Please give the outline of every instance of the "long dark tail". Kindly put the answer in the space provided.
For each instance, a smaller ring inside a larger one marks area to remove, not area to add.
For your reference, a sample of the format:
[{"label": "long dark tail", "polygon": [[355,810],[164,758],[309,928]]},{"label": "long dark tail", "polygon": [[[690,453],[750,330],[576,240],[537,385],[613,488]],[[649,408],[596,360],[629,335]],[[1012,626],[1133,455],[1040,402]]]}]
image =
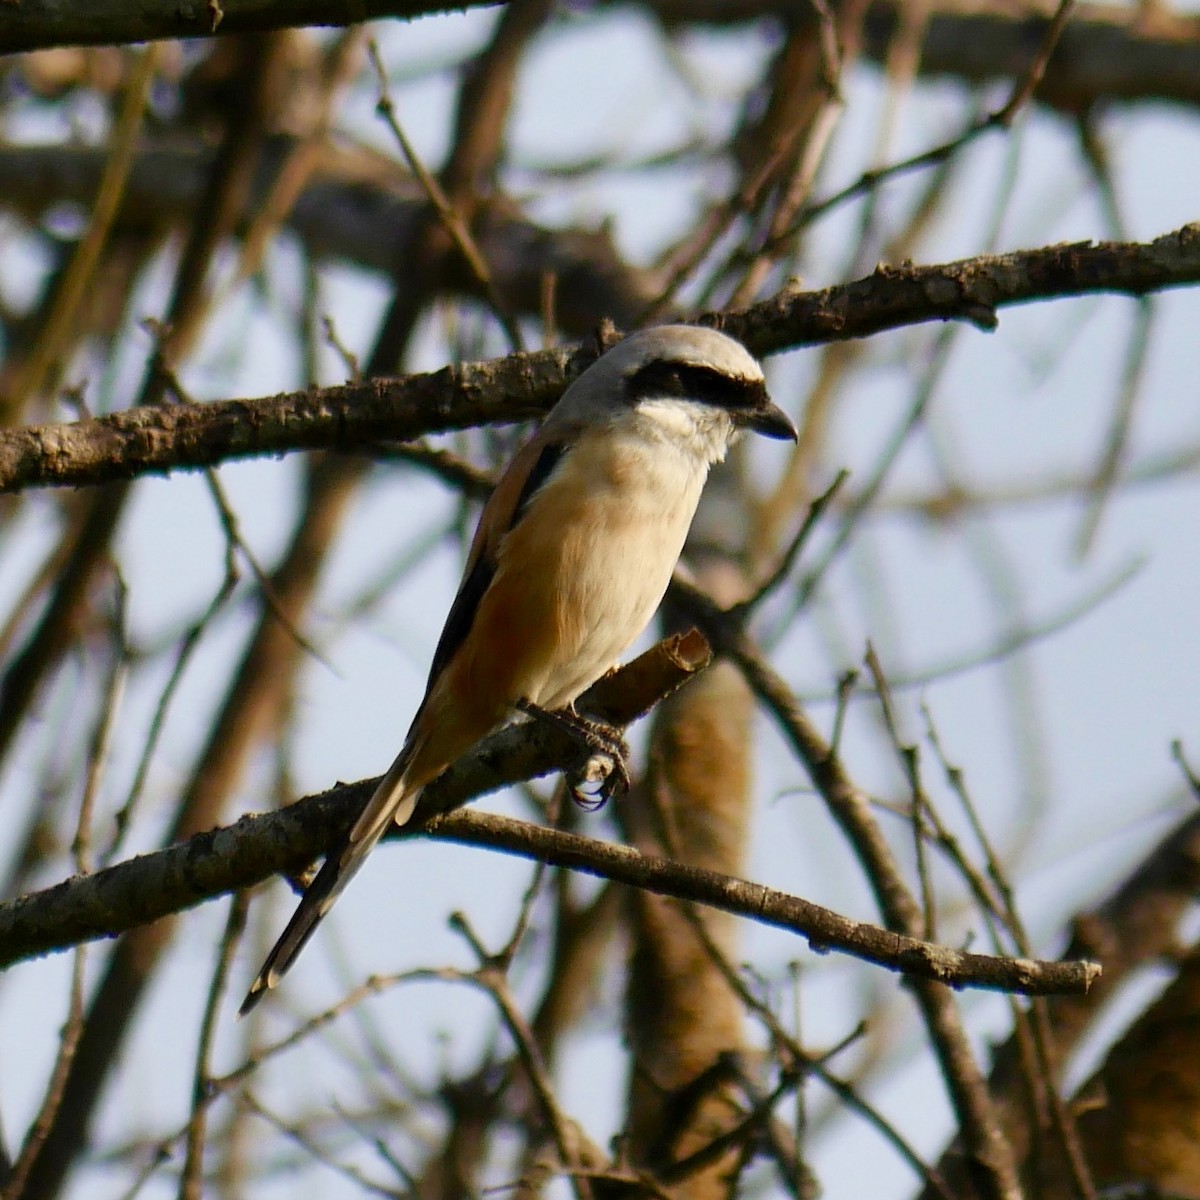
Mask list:
[{"label": "long dark tail", "polygon": [[411,817],[423,781],[410,781],[407,773],[417,748],[410,742],[404,748],[365,806],[362,813],[341,844],[331,851],[317,875],[305,892],[294,914],[270,953],[239,1010],[239,1016],[250,1012],[269,990],[273,989],[291,966],[337,898],[360,868],[371,850],[393,822],[403,826]]}]

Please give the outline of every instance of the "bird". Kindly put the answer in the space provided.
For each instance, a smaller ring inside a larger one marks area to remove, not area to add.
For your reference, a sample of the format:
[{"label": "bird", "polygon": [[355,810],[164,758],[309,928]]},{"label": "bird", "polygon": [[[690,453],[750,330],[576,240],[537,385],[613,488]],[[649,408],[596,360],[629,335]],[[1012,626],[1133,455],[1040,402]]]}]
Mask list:
[{"label": "bird", "polygon": [[592,751],[607,754],[616,776],[603,787],[628,786],[624,744],[617,732],[576,714],[573,702],[592,684],[613,669],[653,618],[678,562],[710,468],[745,429],[771,438],[797,440],[796,428],[768,394],[761,365],[739,341],[708,327],[671,324],[635,331],[607,350],[570,384],[529,442],[516,453],[483,507],[458,589],[433,656],[426,690],[399,754],[345,835],[333,844],[239,1010],[247,1014],[279,981],[388,827],[409,821],[423,787],[497,727],[526,715],[560,725]]}]

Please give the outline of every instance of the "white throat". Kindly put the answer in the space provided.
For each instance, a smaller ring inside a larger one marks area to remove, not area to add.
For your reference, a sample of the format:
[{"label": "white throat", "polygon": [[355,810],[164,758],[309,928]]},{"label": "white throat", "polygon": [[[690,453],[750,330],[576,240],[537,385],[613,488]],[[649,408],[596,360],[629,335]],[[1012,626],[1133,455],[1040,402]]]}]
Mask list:
[{"label": "white throat", "polygon": [[720,408],[674,398],[665,397],[660,399],[646,399],[639,402],[634,410],[634,417],[638,431],[649,440],[664,441],[708,464],[724,461],[729,446],[736,438],[738,432],[728,414]]}]

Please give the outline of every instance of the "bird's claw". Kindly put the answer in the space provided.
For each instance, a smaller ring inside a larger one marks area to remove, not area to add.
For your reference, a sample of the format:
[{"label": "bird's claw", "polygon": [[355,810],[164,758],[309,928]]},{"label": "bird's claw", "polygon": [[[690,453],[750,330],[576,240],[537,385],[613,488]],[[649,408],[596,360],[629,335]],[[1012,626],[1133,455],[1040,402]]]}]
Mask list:
[{"label": "bird's claw", "polygon": [[615,795],[628,792],[632,783],[628,764],[630,753],[628,745],[618,727],[582,716],[570,708],[549,711],[523,701],[518,707],[530,715],[565,732],[584,748],[584,756],[577,766],[564,773],[568,789],[574,802],[585,811],[597,811]]},{"label": "bird's claw", "polygon": [[566,775],[566,782],[573,801],[583,810],[590,812],[600,810],[614,795],[628,793],[631,783],[628,765],[628,747],[618,733],[611,743],[591,749],[580,765]]}]

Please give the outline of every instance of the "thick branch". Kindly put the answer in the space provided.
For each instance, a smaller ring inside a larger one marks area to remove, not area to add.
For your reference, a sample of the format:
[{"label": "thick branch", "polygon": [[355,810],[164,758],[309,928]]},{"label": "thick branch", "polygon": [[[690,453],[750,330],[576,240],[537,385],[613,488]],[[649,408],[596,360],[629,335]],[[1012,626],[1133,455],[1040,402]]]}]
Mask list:
[{"label": "thick branch", "polygon": [[[434,373],[261,398],[119,412],[105,418],[0,432],[0,492],[50,485],[80,486],[255,456],[318,448],[348,450],[486,423],[518,421],[542,414],[591,358],[585,353],[554,349],[482,363],[447,367]],[[889,329],[936,320],[968,320],[987,330],[995,326],[997,309],[1010,305],[1104,292],[1137,296],[1163,289],[1200,283],[1200,225],[1193,224],[1148,243],[1080,243],[927,266],[881,267],[864,279],[815,292],[788,291],[739,313],[707,318],[761,355],[822,342],[867,336]]]},{"label": "thick branch", "polygon": [[80,485],[210,465],[234,459],[309,449],[360,449],[382,441],[405,441],[427,434],[493,422],[513,422],[538,416],[551,405],[569,376],[581,370],[568,350],[558,350],[442,369],[438,372],[363,382],[252,399],[121,411],[108,417],[68,424],[29,427],[0,433],[0,491],[47,484]]},{"label": "thick branch", "polygon": [[[3,6],[0,27],[0,54],[55,46],[134,42],[272,30],[303,25],[338,26],[385,16],[412,18],[451,10],[488,7],[485,3],[450,4],[437,0],[222,0],[220,24],[213,30],[213,8],[199,0],[179,4],[130,0],[26,0]],[[1191,104],[1200,103],[1200,22],[1193,16],[1171,12],[1166,6],[1081,4],[1071,18],[1038,96],[1047,102],[1076,112],[1102,100],[1162,100]],[[1054,6],[995,4],[990,9],[961,0],[940,0],[928,17],[919,68],[923,75],[946,75],[971,83],[1017,76],[1027,67],[1031,51]],[[794,5],[776,0],[650,0],[649,6],[669,23],[739,24],[794,13]],[[895,28],[898,4],[881,2],[871,6],[864,28],[864,52],[882,62]]]},{"label": "thick branch", "polygon": [[[623,263],[608,229],[554,228],[529,220],[518,203],[499,192],[473,198],[472,233],[507,306],[519,315],[541,315],[543,276],[553,274],[557,280],[555,314],[560,329],[579,337],[587,334],[601,312],[620,324],[631,320],[657,297],[663,284],[656,272]],[[316,260],[336,259],[392,275],[398,262],[407,262],[412,241],[428,214],[425,194],[409,172],[377,152],[338,144],[321,146],[311,177],[289,209],[283,223]],[[203,144],[150,144],[139,151],[131,167],[114,228],[118,233],[143,234],[148,230],[186,229],[203,208],[204,190],[213,165],[214,149]],[[104,147],[53,145],[0,146],[0,205],[37,223],[51,207],[70,201],[90,208],[110,157]],[[239,235],[259,213],[300,144],[295,138],[277,135],[266,140],[250,192],[234,226]],[[447,261],[444,285],[450,292],[479,295],[479,282],[455,255]],[[398,282],[408,291],[419,290],[423,281],[403,274]]]},{"label": "thick branch", "polygon": [[266,31],[309,25],[345,26],[380,17],[410,18],[474,7],[489,7],[491,3],[448,3],[444,0],[221,0],[220,5],[198,0],[23,0],[18,4],[5,4],[0,29],[0,54],[57,46],[140,42],[168,38],[191,38]]},{"label": "thick branch", "polygon": [[[1044,103],[1069,112],[1083,112],[1094,104],[1109,101],[1167,101],[1194,106],[1200,103],[1200,20],[1195,15],[1173,12],[1169,6],[1079,4],[1072,13],[1035,96]],[[989,8],[963,0],[938,0],[923,33],[919,70],[922,77],[947,76],[971,84],[1019,77],[1037,44],[1039,28],[1049,22],[1055,4],[1016,6],[996,4]],[[875,3],[865,26],[865,44],[868,55],[884,63],[897,23],[899,3]]]},{"label": "thick branch", "polygon": [[[726,875],[644,855],[635,850],[495,816],[450,811],[477,796],[513,782],[554,771],[571,749],[563,734],[540,725],[521,725],[500,731],[426,789],[413,824],[396,835],[422,834],[492,847],[714,907],[791,930],[807,938],[818,951],[837,949],[918,978],[1032,994],[1085,992],[1099,970],[1087,962],[1051,963],[969,954],[857,922],[793,896]],[[243,817],[236,825],[197,835],[177,845],[0,905],[0,967],[152,922],[217,896],[256,884],[276,873],[296,873],[312,862],[358,812],[378,780],[368,780],[307,798],[273,814]],[[607,720],[625,724],[708,663],[708,644],[694,632],[665,640],[592,690],[582,703]]]},{"label": "thick branch", "polygon": [[[175,846],[0,906],[0,968],[20,960],[146,924],[229,891],[251,886],[277,873],[297,874],[319,857],[361,809],[378,780],[337,787],[265,816],[243,818],[236,825],[189,837]],[[423,792],[411,831],[479,796],[520,781],[549,773],[578,756],[578,746],[565,735],[541,724],[510,726],[483,742],[475,752],[456,763]],[[623,726],[636,719],[707,664],[710,653],[705,639],[695,632],[666,639],[594,686],[578,703],[604,720]]]},{"label": "thick branch", "polygon": [[[1173,12],[1169,6],[1098,4],[1078,4],[1072,13],[1036,95],[1041,101],[1074,112],[1103,101],[1168,101],[1193,105],[1200,103],[1200,19],[1191,14]],[[1027,69],[1055,9],[1054,0],[935,0],[925,17],[918,69],[921,77],[946,76],[973,85],[993,80],[1019,78]],[[736,25],[792,11],[778,0],[648,0],[649,5],[667,22]],[[901,0],[879,0],[870,7],[863,29],[863,53],[884,64],[898,24]]]},{"label": "thick branch", "polygon": [[[804,900],[755,883],[645,855],[633,849],[490,814],[457,812],[432,819],[428,826],[396,831],[398,836],[419,834],[497,849],[719,909],[793,931],[809,940],[816,951],[840,950],[910,976],[951,984],[1033,994],[1076,994],[1086,991],[1100,970],[1089,962],[1048,962],[973,954],[907,937],[845,917]],[[237,823],[87,877],[79,877],[0,907],[0,966],[68,947],[80,941],[113,934],[258,882],[275,872],[299,869],[307,864],[359,808],[377,781],[365,781],[302,800],[278,813],[244,818]],[[503,758],[506,773],[518,754],[547,771],[555,768],[540,745],[542,732],[499,735],[466,769],[474,772],[485,757]],[[438,805],[461,795],[461,779],[436,785]]]}]

